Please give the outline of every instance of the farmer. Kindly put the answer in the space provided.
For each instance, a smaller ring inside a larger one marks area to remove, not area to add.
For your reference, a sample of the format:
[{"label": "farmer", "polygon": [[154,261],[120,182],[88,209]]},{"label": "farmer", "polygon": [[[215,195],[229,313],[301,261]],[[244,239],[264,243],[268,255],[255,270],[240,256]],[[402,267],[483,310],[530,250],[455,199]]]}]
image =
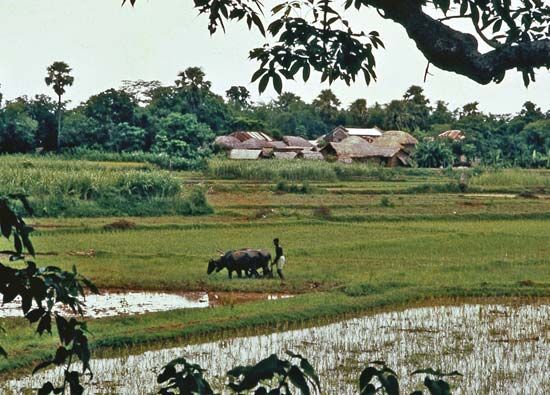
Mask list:
[{"label": "farmer", "polygon": [[273,241],[275,248],[275,257],[273,261],[271,266],[275,265],[276,263],[277,267],[277,272],[281,280],[284,280],[284,276],[282,270],[286,262],[286,259],[283,252],[283,249],[279,243],[279,239],[275,238]]}]

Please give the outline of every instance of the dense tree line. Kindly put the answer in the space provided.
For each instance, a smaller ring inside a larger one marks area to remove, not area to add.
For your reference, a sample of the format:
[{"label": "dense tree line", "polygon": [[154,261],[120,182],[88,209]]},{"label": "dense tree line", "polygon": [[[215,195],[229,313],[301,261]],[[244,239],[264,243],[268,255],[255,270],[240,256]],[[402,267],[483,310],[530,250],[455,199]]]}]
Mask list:
[{"label": "dense tree line", "polygon": [[[66,109],[61,96],[73,82],[68,65],[58,62],[48,68],[47,83],[53,87],[57,101],[45,95],[37,95],[31,98],[24,96],[3,103],[0,98],[0,152],[5,153],[64,150],[78,148],[115,152],[132,152],[141,151],[188,159],[190,164],[197,163],[212,153],[212,142],[216,136],[239,130],[263,130],[275,136],[296,135],[311,139],[319,137],[338,125],[358,127],[379,127],[385,130],[402,130],[410,132],[422,142],[419,162],[431,165],[433,156],[444,157],[439,163],[458,162],[460,156],[486,164],[531,167],[548,167],[550,159],[550,111],[545,112],[532,102],[526,102],[517,114],[484,114],[476,101],[453,110],[443,101],[430,102],[420,86],[411,86],[401,98],[386,104],[375,103],[369,106],[366,99],[357,99],[345,108],[338,97],[329,89],[322,90],[310,104],[291,92],[284,92],[268,103],[251,103],[249,90],[242,86],[234,86],[226,91],[225,98],[213,92],[204,72],[198,67],[190,67],[178,74],[174,84],[164,87],[157,81],[125,81],[120,88],[107,90],[92,96],[86,101],[71,109]],[[452,129],[462,130],[467,137],[460,142],[430,140],[440,133]],[[51,68],[56,65],[61,71],[61,75]]]}]

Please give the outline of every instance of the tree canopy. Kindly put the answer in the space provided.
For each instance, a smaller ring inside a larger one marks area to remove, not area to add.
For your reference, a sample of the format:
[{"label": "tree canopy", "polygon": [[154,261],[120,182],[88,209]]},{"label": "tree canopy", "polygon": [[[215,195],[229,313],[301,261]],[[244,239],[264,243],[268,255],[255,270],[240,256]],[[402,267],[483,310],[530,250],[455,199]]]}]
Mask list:
[{"label": "tree canopy", "polygon": [[[457,142],[447,141],[440,144],[427,144],[423,152],[427,155],[437,152],[442,159],[439,163],[460,162],[460,158],[478,159],[483,164],[532,167],[550,167],[550,111],[543,110],[534,103],[527,102],[513,114],[485,114],[477,101],[472,101],[455,110],[442,100],[429,101],[421,87],[412,85],[401,97],[386,103],[369,103],[367,98],[359,98],[345,106],[331,89],[322,89],[313,101],[307,102],[292,92],[283,92],[271,101],[260,103],[250,102],[248,89],[241,86],[233,86],[225,92],[227,100],[212,91],[205,74],[199,67],[190,67],[183,72],[186,82],[163,86],[157,81],[124,81],[121,88],[112,88],[93,95],[75,108],[66,110],[64,123],[59,139],[61,150],[84,149],[126,153],[139,151],[162,157],[167,164],[177,157],[179,168],[196,168],[203,165],[205,159],[213,153],[212,144],[216,136],[242,130],[266,132],[276,138],[286,135],[300,136],[309,139],[316,139],[340,125],[361,128],[378,126],[384,130],[402,130],[411,133],[420,141],[436,138],[442,132],[455,129],[462,131],[467,138]],[[24,96],[0,104],[0,153],[28,152],[56,148],[56,102],[44,95],[37,95],[31,98]]]},{"label": "tree canopy", "polygon": [[[503,81],[507,71],[515,69],[522,73],[526,85],[535,80],[535,70],[550,67],[550,5],[542,0],[347,0],[342,8],[335,0],[288,0],[277,5],[268,12],[260,0],[194,0],[195,9],[208,16],[208,29],[213,34],[230,21],[245,21],[249,28],[258,30],[267,40],[266,45],[251,50],[250,58],[259,62],[259,68],[251,79],[259,81],[259,88],[262,92],[271,80],[276,91],[282,93],[283,78],[294,79],[300,71],[303,81],[308,81],[312,69],[321,73],[323,81],[342,80],[351,85],[362,74],[367,84],[376,79],[376,64],[375,51],[383,46],[383,39],[375,29],[367,33],[356,29],[346,17],[353,8],[360,11],[372,7],[383,17],[402,26],[429,63],[442,69],[463,75],[481,84]],[[457,19],[469,21],[475,34],[454,27],[451,22]],[[137,0],[122,0],[135,5]],[[485,53],[479,48],[483,46],[489,48]]]}]

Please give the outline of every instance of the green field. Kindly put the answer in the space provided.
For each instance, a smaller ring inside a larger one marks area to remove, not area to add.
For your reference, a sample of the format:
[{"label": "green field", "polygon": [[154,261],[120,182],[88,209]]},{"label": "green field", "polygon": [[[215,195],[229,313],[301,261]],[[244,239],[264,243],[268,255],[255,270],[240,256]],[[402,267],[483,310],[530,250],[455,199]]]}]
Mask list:
[{"label": "green field", "polygon": [[[198,310],[185,310],[91,321],[89,325],[93,347],[130,345],[181,338],[193,340],[224,335],[224,331],[273,330],[290,325],[327,321],[380,308],[393,308],[421,301],[435,303],[442,298],[491,297],[498,296],[550,297],[550,197],[547,193],[549,172],[510,170],[471,176],[471,185],[487,189],[459,192],[421,188],[419,193],[411,193],[419,185],[447,185],[459,179],[456,172],[420,170],[394,170],[381,176],[387,169],[366,168],[357,170],[358,175],[341,179],[309,180],[307,193],[281,193],[273,190],[278,179],[237,179],[206,173],[173,172],[169,174],[183,191],[201,186],[215,213],[202,216],[144,216],[124,217],[135,225],[132,229],[115,231],[103,228],[122,217],[64,218],[29,218],[36,230],[33,236],[39,265],[55,264],[70,270],[73,264],[102,289],[130,289],[176,291],[282,292],[296,294],[295,298],[274,302],[255,302]],[[225,271],[211,276],[206,275],[206,263],[218,251],[246,246],[272,249],[271,239],[280,237],[287,256],[286,281],[263,279],[228,279]],[[23,320],[3,319],[0,323],[7,331],[0,340],[11,356],[0,360],[0,371],[25,365],[49,354],[56,340],[49,335],[39,338]],[[527,188],[532,193],[517,195]],[[1,250],[10,245],[4,239]],[[288,182],[303,185],[303,180]]]}]

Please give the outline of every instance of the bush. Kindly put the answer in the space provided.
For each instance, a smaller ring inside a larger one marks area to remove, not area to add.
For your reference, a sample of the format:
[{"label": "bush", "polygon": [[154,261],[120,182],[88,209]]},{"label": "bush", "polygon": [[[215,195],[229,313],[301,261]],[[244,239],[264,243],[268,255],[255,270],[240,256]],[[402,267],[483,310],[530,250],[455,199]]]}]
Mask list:
[{"label": "bush", "polygon": [[419,167],[431,168],[448,167],[452,166],[455,160],[454,154],[449,146],[440,140],[426,140],[417,144],[413,157]]},{"label": "bush", "polygon": [[313,190],[309,183],[307,182],[302,183],[302,185],[296,184],[288,184],[284,181],[280,181],[271,189],[277,193],[286,193],[307,194],[312,193]]},{"label": "bush", "polygon": [[328,220],[332,219],[332,211],[329,207],[325,206],[321,206],[319,207],[314,209],[313,212],[314,217],[321,219]]},{"label": "bush", "polygon": [[182,214],[189,215],[202,215],[211,214],[213,211],[213,209],[208,202],[205,194],[203,188],[196,188],[192,190],[190,195],[182,204],[178,211]]},{"label": "bush", "polygon": [[380,204],[381,207],[394,207],[394,205],[387,196],[383,196],[381,199]]}]

